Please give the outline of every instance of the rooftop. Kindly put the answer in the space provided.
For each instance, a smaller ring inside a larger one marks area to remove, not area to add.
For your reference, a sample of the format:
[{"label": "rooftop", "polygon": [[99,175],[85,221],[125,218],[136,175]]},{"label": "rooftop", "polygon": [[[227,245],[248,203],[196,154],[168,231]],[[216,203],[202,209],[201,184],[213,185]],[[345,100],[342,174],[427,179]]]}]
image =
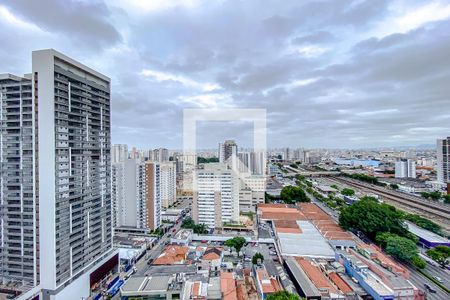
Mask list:
[{"label": "rooftop", "polygon": [[302,220],[296,222],[301,233],[291,233],[277,232],[281,248],[280,250],[282,255],[289,256],[297,256],[310,257],[327,258],[331,259],[334,258],[334,251],[314,225],[308,221],[300,221]]},{"label": "rooftop", "polygon": [[405,223],[407,226],[409,231],[420,238],[421,238],[429,242],[436,243],[449,243],[450,245],[450,240],[447,239],[432,232],[419,227],[411,222],[405,221]]},{"label": "rooftop", "polygon": [[[142,276],[130,277],[126,282],[121,288],[122,294],[148,294],[165,292],[169,290],[169,284],[173,281],[172,276],[166,276]],[[181,284],[179,287],[181,288]]]}]

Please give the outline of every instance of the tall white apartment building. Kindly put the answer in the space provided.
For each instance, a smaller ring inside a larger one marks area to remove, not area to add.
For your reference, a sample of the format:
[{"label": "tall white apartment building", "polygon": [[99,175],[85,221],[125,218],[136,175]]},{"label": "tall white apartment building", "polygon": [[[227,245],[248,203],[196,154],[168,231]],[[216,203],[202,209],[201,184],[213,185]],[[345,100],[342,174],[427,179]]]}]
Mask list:
[{"label": "tall white apartment building", "polygon": [[237,169],[237,163],[238,147],[234,140],[227,140],[223,143],[219,143],[219,162],[223,164],[229,164],[233,169]]},{"label": "tall white apartment building", "polygon": [[37,157],[35,156],[36,138],[35,134],[36,128],[35,107],[32,95],[32,84],[31,75],[24,77],[20,77],[9,74],[0,74],[0,284],[6,284],[10,282],[18,282],[24,285],[24,288],[35,286],[39,283],[39,253],[38,248],[39,232],[38,219],[39,207],[35,185],[37,173],[36,168]]},{"label": "tall white apartment building", "polygon": [[116,163],[126,161],[124,160],[128,159],[128,146],[125,144],[115,144],[113,145],[112,146],[112,163]]},{"label": "tall white apartment building", "polygon": [[239,181],[235,173],[225,164],[213,163],[203,165],[203,169],[197,169],[194,174],[193,211],[193,218],[196,223],[202,223],[211,228],[221,228],[226,223],[234,223],[239,221]]},{"label": "tall white apartment building", "polygon": [[54,50],[50,49],[32,52],[33,96],[38,112],[38,133],[36,153],[38,161],[39,233],[39,247],[40,286],[44,299],[80,298],[89,296],[91,273],[104,263],[117,256],[112,247],[111,163],[110,82],[109,78]]},{"label": "tall white apartment building", "polygon": [[113,164],[112,169],[112,189],[114,224],[115,229],[133,228],[147,230],[154,230],[160,226],[161,196],[161,169],[159,163],[149,162],[142,162],[136,159],[127,159],[126,161]]},{"label": "tall white apartment building", "polygon": [[0,75],[0,191],[1,195],[0,216],[0,283],[14,283],[22,293],[18,299],[29,299],[37,296],[41,299],[77,299],[89,297],[91,286],[118,265],[118,256],[112,245],[111,161],[110,122],[110,79],[53,49],[36,51],[32,52],[32,73],[25,78],[8,75]]},{"label": "tall white apartment building", "polygon": [[139,188],[139,180],[142,172],[139,166],[140,163],[134,159],[128,159],[124,161],[115,163],[112,164],[112,188],[113,210],[113,221],[114,227],[138,227],[137,214],[140,193]]},{"label": "tall white apartment building", "polygon": [[440,183],[447,183],[447,192],[450,193],[450,188],[449,190],[450,182],[450,136],[445,139],[441,139],[437,140],[437,178]]},{"label": "tall white apartment building", "polygon": [[416,162],[410,159],[402,159],[395,162],[395,178],[416,178]]},{"label": "tall white apartment building", "polygon": [[168,149],[164,148],[153,149],[153,158],[152,160],[156,162],[164,162],[169,161],[169,153]]},{"label": "tall white apartment building", "polygon": [[171,162],[167,161],[167,162],[160,163],[160,183],[161,187],[160,187],[162,206],[166,209],[176,201],[176,166],[175,162]]}]

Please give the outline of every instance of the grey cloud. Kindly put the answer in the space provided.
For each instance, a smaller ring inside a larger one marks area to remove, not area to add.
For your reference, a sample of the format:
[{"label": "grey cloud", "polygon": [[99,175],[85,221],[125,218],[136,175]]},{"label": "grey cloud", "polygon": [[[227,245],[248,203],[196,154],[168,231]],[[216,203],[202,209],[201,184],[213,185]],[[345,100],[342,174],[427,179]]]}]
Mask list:
[{"label": "grey cloud", "polygon": [[294,44],[319,44],[328,43],[333,41],[337,38],[331,33],[327,31],[318,31],[313,33],[305,35],[300,36],[293,39],[292,42]]},{"label": "grey cloud", "polygon": [[103,2],[99,2],[51,0],[36,1],[18,0],[13,0],[5,3],[13,12],[26,20],[35,24],[44,30],[50,32],[56,32],[65,37],[82,43],[86,48],[94,48],[108,46],[116,43],[121,40],[121,35],[114,27],[109,19],[111,16],[109,9]]}]

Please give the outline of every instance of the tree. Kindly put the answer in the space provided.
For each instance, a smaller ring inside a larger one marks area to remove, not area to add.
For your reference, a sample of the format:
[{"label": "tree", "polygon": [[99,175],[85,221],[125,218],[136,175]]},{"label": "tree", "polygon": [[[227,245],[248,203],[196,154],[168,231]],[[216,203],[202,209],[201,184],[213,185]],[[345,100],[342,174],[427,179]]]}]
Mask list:
[{"label": "tree", "polygon": [[310,202],[310,200],[306,195],[304,191],[299,187],[293,186],[285,186],[281,191],[280,198],[286,203],[306,202]]},{"label": "tree", "polygon": [[450,194],[448,194],[444,196],[443,195],[444,203],[449,204],[450,204]]},{"label": "tree", "polygon": [[266,300],[299,300],[301,299],[298,295],[282,290],[284,291],[279,291],[272,294],[270,294],[266,296]]},{"label": "tree", "polygon": [[347,196],[353,196],[355,193],[356,192],[352,189],[348,188],[344,188],[343,190],[342,188],[341,194]]},{"label": "tree", "polygon": [[433,222],[418,215],[414,214],[410,214],[406,215],[405,219],[415,224],[420,227],[435,233],[437,234],[441,234],[441,226]]},{"label": "tree", "polygon": [[391,205],[383,204],[379,204],[375,198],[369,197],[362,197],[359,201],[350,206],[346,207],[342,209],[339,218],[339,223],[344,229],[361,231],[366,234],[369,238],[374,239],[379,232],[388,232],[402,236],[406,235],[407,231],[403,224],[404,214]]},{"label": "tree", "polygon": [[430,192],[429,195],[430,198],[435,201],[438,201],[442,196],[441,192],[437,191],[432,191],[434,192]]},{"label": "tree", "polygon": [[257,252],[253,255],[252,259],[252,263],[255,264],[259,263],[258,262],[258,258],[261,262],[261,264],[264,260],[264,256],[259,252]]},{"label": "tree", "polygon": [[194,233],[199,234],[204,234],[208,233],[208,230],[205,224],[195,224],[195,223],[192,218],[189,217],[184,219],[181,225],[182,228],[188,229],[192,229]]},{"label": "tree", "polygon": [[336,184],[332,184],[331,187],[337,190],[339,190],[339,188]]},{"label": "tree", "polygon": [[225,241],[225,245],[231,248],[234,248],[239,256],[239,253],[242,248],[246,242],[245,238],[237,236],[237,237],[232,238]]},{"label": "tree", "polygon": [[417,255],[412,258],[412,264],[418,268],[420,269],[424,269],[426,267],[426,263],[423,259],[418,256],[420,255]]},{"label": "tree", "polygon": [[386,245],[385,249],[388,254],[393,256],[398,259],[403,261],[408,262],[412,261],[413,257],[418,256],[418,250],[415,242],[407,238],[393,235],[391,237],[387,238]]},{"label": "tree", "polygon": [[450,262],[450,247],[441,245],[442,246],[437,246],[433,248],[426,251],[426,254],[431,258],[437,262],[443,267],[446,267]]},{"label": "tree", "polygon": [[399,186],[396,184],[392,183],[391,185],[390,183],[390,187],[395,190],[399,189]]}]

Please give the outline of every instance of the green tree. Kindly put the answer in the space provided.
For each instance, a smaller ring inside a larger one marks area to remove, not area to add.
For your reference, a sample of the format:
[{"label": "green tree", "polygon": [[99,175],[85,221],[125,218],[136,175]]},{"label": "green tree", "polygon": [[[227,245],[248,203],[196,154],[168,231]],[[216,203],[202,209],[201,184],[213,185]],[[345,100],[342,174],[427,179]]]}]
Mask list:
[{"label": "green tree", "polygon": [[392,206],[385,204],[379,204],[375,198],[369,197],[362,197],[359,201],[350,206],[348,206],[342,209],[339,218],[339,223],[344,229],[361,231],[366,234],[369,238],[374,239],[379,232],[388,232],[402,236],[406,236],[407,232],[403,225],[404,214]]},{"label": "green tree", "polygon": [[261,263],[264,261],[264,257],[260,252],[256,252],[253,256],[252,258],[252,262],[253,264],[257,264],[258,263],[258,259],[260,259]]},{"label": "green tree", "polygon": [[426,254],[431,258],[437,262],[443,267],[445,267],[449,264],[450,260],[450,247],[441,245],[442,246],[437,246],[433,248],[426,251]]},{"label": "green tree", "polygon": [[393,183],[394,184],[390,184],[390,187],[395,190],[399,189],[399,186],[398,185]]},{"label": "green tree", "polygon": [[284,291],[279,291],[272,294],[267,295],[266,300],[301,300],[301,299],[298,295],[282,290]]},{"label": "green tree", "polygon": [[415,214],[409,214],[405,216],[405,219],[415,224],[420,227],[433,232],[437,234],[441,234],[441,226],[427,219]]},{"label": "green tree", "polygon": [[208,230],[205,224],[195,224],[195,223],[192,218],[188,217],[184,219],[181,225],[182,228],[188,229],[192,229],[194,233],[199,234],[204,234],[208,233]]},{"label": "green tree", "polygon": [[429,195],[431,199],[431,200],[438,201],[442,196],[441,192],[437,191],[432,191],[434,192],[430,192]]},{"label": "green tree", "polygon": [[281,191],[280,198],[286,203],[306,202],[310,202],[310,200],[305,193],[300,187],[292,186],[285,186]]},{"label": "green tree", "polygon": [[238,236],[233,238],[232,238],[225,241],[225,245],[231,248],[234,248],[239,256],[239,253],[242,248],[246,242],[245,238]]},{"label": "green tree", "polygon": [[444,196],[443,195],[444,203],[449,204],[450,204],[450,194],[448,194]]},{"label": "green tree", "polygon": [[393,235],[387,239],[385,251],[390,255],[391,255],[402,261],[408,262],[412,261],[413,257],[418,256],[418,250],[415,242],[407,238]]},{"label": "green tree", "polygon": [[336,184],[332,184],[334,185],[331,185],[331,187],[337,190],[339,190],[339,188]]},{"label": "green tree", "polygon": [[348,188],[344,188],[343,190],[342,188],[341,194],[347,196],[353,196],[355,193],[356,192],[352,189]]},{"label": "green tree", "polygon": [[413,257],[411,261],[413,265],[420,269],[424,269],[426,267],[426,263],[423,259],[418,256],[420,255],[417,255]]}]

